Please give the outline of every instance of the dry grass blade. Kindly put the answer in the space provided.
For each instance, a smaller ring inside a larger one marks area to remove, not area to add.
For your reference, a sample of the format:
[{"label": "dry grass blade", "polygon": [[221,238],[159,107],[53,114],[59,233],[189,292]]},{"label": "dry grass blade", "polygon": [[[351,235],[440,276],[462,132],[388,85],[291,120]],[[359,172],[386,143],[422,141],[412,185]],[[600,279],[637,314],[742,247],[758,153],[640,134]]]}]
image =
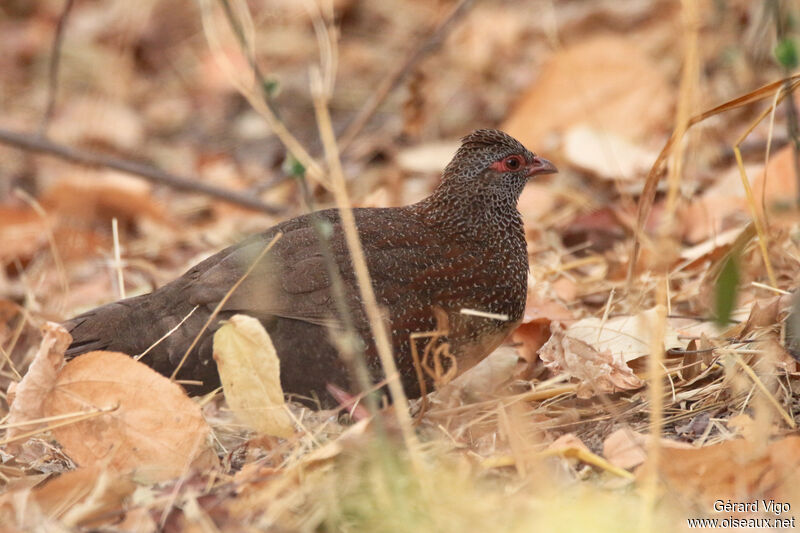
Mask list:
[{"label": "dry grass blade", "polygon": [[742,358],[738,352],[733,352],[736,363],[742,368],[765,399],[772,405],[785,421],[792,429],[796,429],[797,425],[791,415],[786,412],[774,396],[769,391],[753,370]]},{"label": "dry grass blade", "polygon": [[112,220],[112,233],[113,239],[114,267],[116,274],[118,293],[119,298],[123,300],[126,296],[126,293],[124,284],[123,267],[121,257],[120,245],[118,227],[118,221],[115,216]]},{"label": "dry grass blade", "polygon": [[25,191],[19,188],[14,190],[18,196],[30,206],[45,223],[48,242],[62,287],[64,293],[68,295],[70,290],[69,283],[63,261],[57,247],[53,230],[50,220],[46,212],[40,203],[33,197]]},{"label": "dry grass blade", "polygon": [[[323,171],[313,158],[264,100],[261,92],[254,88],[252,79],[248,82],[243,80],[240,72],[225,55],[216,21],[214,20],[212,0],[202,0],[200,3],[204,33],[216,60],[231,82],[252,107],[256,111],[266,120],[270,127],[293,157],[303,165],[308,176],[326,188],[330,188]],[[249,12],[245,4],[241,2],[236,2],[239,6],[238,13],[249,18]]]},{"label": "dry grass blade", "polygon": [[[674,248],[671,241],[682,173],[685,143],[674,143],[670,148],[671,163],[668,179],[668,190],[664,217],[659,229],[659,248],[666,252],[657,268],[655,335],[651,336],[650,351],[647,361],[649,413],[649,437],[647,442],[648,468],[645,472],[643,485],[645,506],[642,510],[647,530],[652,527],[658,494],[658,471],[660,464],[662,435],[664,422],[664,371],[666,319],[670,305],[668,290],[668,263],[674,259]],[[676,114],[675,138],[682,139],[690,125],[690,114],[699,72],[698,45],[699,20],[696,3],[690,0],[681,2],[684,28],[684,54],[679,97]],[[636,236],[644,230],[643,221],[637,220]],[[636,262],[635,255],[631,255],[631,265]]]},{"label": "dry grass blade", "polygon": [[202,335],[216,318],[220,311],[224,306],[235,291],[241,284],[252,272],[260,261],[282,236],[282,232],[278,232],[264,248],[250,265],[246,271],[227,292],[217,305],[186,351],[171,375],[170,379],[174,381],[177,375],[191,352],[199,341]]},{"label": "dry grass blade", "polygon": [[320,78],[316,75],[316,83],[312,82],[312,91],[314,95],[314,105],[327,162],[331,172],[332,189],[339,211],[346,242],[350,253],[358,285],[379,357],[381,361],[406,445],[417,474],[422,473],[422,463],[417,451],[418,442],[414,432],[407,398],[404,391],[393,355],[388,332],[375,295],[346,187],[334,133],[328,109],[327,95],[324,91]]},{"label": "dry grass blade", "polygon": [[139,360],[142,358],[166,339],[178,329],[192,316],[199,306],[195,305],[189,313],[181,319],[181,321],[168,331],[161,337],[141,353],[134,356],[134,360]]},{"label": "dry grass blade", "polygon": [[[627,285],[629,292],[632,286],[633,279],[644,233],[643,228],[653,206],[657,186],[662,174],[667,158],[671,152],[673,145],[683,137],[676,130],[662,149],[647,176],[637,209],[636,225],[632,243],[627,276]],[[798,74],[763,86],[746,94],[731,100],[690,118],[688,122],[687,130],[696,124],[705,120],[710,117],[759,101],[771,96],[789,81],[793,90],[800,81],[800,74]]]},{"label": "dry grass blade", "polygon": [[[61,422],[54,424],[12,437],[0,440],[0,447],[10,443],[28,439],[29,438],[52,430],[57,429],[91,419],[117,410],[118,406],[94,409],[88,412],[60,415],[38,419],[35,422],[42,422],[46,420],[59,420],[68,419]],[[30,421],[31,425],[34,421]]]}]

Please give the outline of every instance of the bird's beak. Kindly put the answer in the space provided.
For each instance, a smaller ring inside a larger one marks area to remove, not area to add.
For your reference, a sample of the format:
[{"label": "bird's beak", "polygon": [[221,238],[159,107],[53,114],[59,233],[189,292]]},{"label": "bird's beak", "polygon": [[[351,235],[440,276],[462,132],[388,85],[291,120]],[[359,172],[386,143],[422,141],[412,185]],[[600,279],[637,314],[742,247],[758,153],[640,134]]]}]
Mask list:
[{"label": "bird's beak", "polygon": [[530,177],[537,175],[557,173],[558,170],[553,163],[546,159],[535,155],[532,162],[528,166],[528,171],[527,176]]}]

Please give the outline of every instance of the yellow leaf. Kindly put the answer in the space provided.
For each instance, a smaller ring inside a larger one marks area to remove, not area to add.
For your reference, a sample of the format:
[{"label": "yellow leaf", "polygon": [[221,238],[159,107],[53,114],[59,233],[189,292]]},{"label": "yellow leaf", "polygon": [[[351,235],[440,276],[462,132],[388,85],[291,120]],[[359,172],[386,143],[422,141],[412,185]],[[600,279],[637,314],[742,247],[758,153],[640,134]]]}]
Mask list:
[{"label": "yellow leaf", "polygon": [[293,434],[294,430],[291,418],[286,408],[280,381],[280,363],[270,337],[257,319],[244,315],[235,315],[214,334],[214,354],[227,403],[239,420],[261,433],[285,438]]}]

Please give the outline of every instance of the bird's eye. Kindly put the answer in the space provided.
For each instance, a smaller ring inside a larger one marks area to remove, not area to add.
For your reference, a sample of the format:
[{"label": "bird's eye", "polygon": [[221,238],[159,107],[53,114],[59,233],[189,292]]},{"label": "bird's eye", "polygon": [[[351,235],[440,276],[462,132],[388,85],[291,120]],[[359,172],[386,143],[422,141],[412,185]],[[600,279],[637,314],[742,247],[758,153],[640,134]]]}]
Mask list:
[{"label": "bird's eye", "polygon": [[506,158],[503,163],[505,167],[509,170],[514,171],[520,169],[522,166],[522,161],[520,156],[516,155],[512,156]]}]

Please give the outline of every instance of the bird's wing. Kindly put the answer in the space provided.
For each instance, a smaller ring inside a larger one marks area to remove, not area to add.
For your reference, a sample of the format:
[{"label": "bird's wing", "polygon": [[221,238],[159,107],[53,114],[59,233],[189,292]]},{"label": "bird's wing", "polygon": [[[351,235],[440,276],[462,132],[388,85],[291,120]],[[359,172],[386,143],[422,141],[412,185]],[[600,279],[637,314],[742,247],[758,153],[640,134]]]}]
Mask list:
[{"label": "bird's wing", "polygon": [[[194,273],[195,279],[186,286],[191,304],[216,305],[243,275],[279,230],[284,234],[258,263],[248,277],[230,297],[223,309],[251,314],[261,318],[277,316],[328,326],[338,324],[336,303],[333,299],[330,258],[335,264],[334,273],[341,279],[348,309],[354,314],[353,319],[358,328],[366,326],[359,290],[337,211],[327,210],[288,221],[265,233],[253,237],[218,254],[202,272]],[[428,309],[433,302],[446,308],[449,302],[463,300],[458,287],[472,285],[480,269],[479,258],[452,241],[444,248],[436,235],[418,221],[397,210],[355,209],[354,213],[378,300],[385,307],[414,310]],[[311,222],[310,216],[318,216],[327,226],[328,255],[322,252],[318,235]]]},{"label": "bird's wing", "polygon": [[[294,219],[266,232],[252,237],[218,254],[205,269],[199,272],[189,272],[194,278],[186,287],[186,297],[194,305],[217,305],[252,266],[253,270],[228,299],[222,310],[242,312],[262,318],[273,316],[298,319],[321,325],[329,325],[333,316],[329,294],[330,280],[324,259],[319,249],[318,242],[314,228]],[[259,259],[264,249],[272,240],[279,230],[283,234],[270,250]]]}]

